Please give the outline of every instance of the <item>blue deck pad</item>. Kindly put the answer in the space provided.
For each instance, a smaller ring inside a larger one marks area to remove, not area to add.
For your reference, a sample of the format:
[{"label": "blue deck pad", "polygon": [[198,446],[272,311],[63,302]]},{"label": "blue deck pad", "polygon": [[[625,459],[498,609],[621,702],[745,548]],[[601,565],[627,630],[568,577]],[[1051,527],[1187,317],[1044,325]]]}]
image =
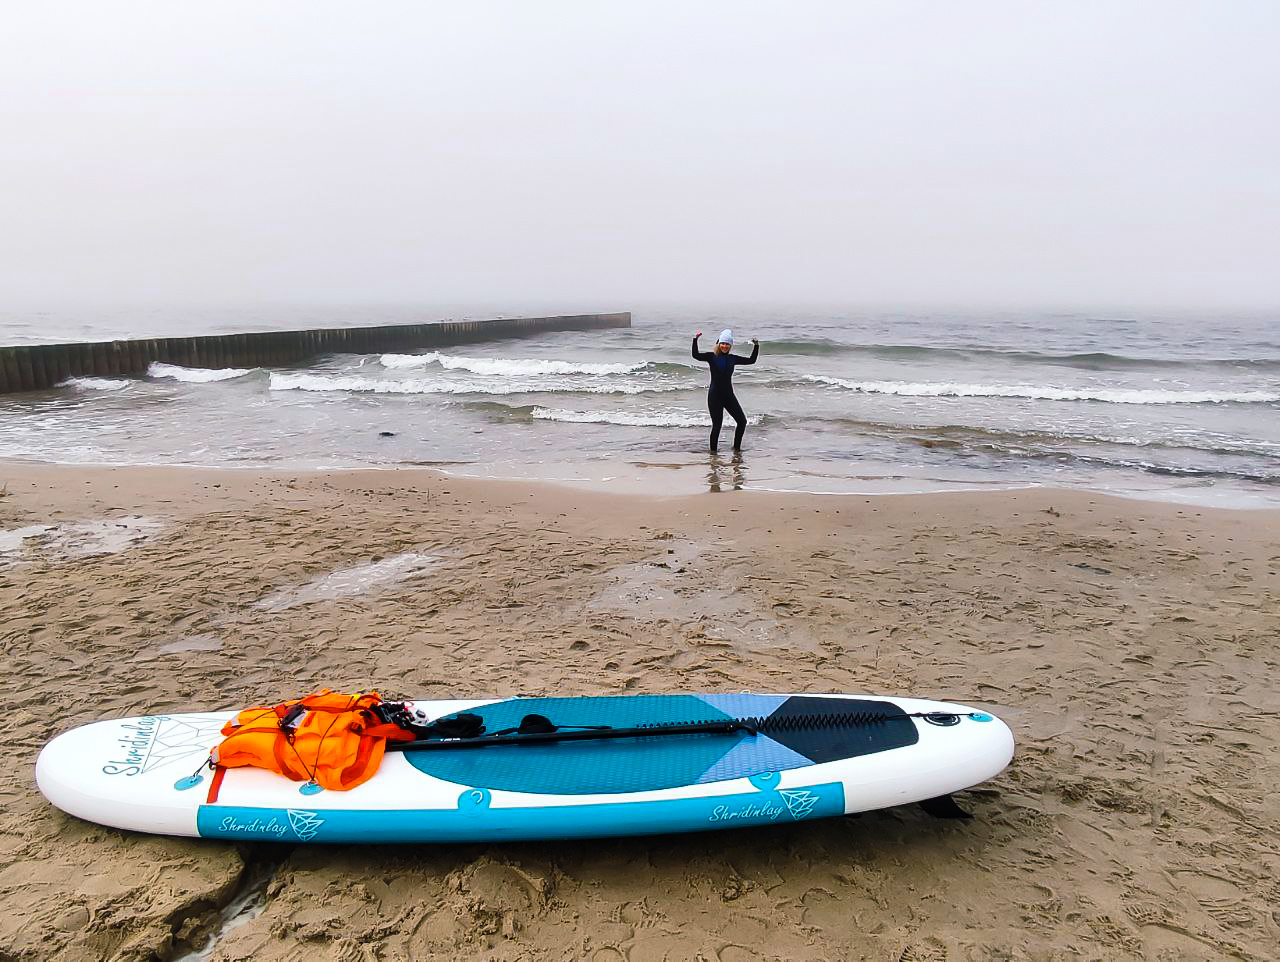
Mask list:
[{"label": "blue deck pad", "polygon": [[[733,733],[496,746],[455,750],[407,751],[404,756],[418,770],[451,783],[488,789],[545,794],[610,794],[657,790],[807,766],[810,760],[767,737]],[[740,695],[712,696],[719,704],[708,703],[708,696],[676,695],[619,696],[515,699],[471,710],[483,717],[488,733],[516,727],[526,714],[542,714],[558,725],[607,725],[622,728],[651,724],[723,721],[739,715],[766,715],[784,701],[785,697]]]},{"label": "blue deck pad", "polygon": [[[705,696],[685,695],[624,695],[620,696],[546,697],[512,699],[467,710],[483,717],[488,733],[518,726],[524,716],[535,713],[543,715],[559,726],[585,725],[608,725],[616,728],[646,725],[722,721],[734,717],[707,701]],[[766,713],[776,707],[771,696],[735,696],[757,699],[768,706]]]},{"label": "blue deck pad", "polygon": [[765,772],[775,772],[811,766],[811,760],[767,736],[743,737],[739,744],[722,756],[697,778],[697,783],[707,783],[751,776]]},{"label": "blue deck pad", "polygon": [[385,811],[280,809],[216,805],[202,805],[196,818],[200,836],[208,838],[326,843],[441,842],[575,838],[650,834],[780,824],[844,814],[844,788],[839,782],[774,791],[757,791],[707,798],[558,806],[542,808],[494,808],[462,802],[474,793],[464,792],[458,809]]},{"label": "blue deck pad", "polygon": [[734,718],[758,717],[767,716],[789,699],[787,695],[760,695],[745,693],[735,694],[701,694],[695,697]]}]

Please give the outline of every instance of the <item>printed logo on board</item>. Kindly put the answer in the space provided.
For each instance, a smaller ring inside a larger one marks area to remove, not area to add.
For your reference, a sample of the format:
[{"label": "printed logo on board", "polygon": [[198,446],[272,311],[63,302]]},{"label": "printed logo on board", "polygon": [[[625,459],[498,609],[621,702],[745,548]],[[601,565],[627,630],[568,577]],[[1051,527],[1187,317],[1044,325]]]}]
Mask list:
[{"label": "printed logo on board", "polygon": [[247,820],[235,815],[224,816],[219,824],[219,831],[225,836],[245,835],[259,837],[283,838],[290,830],[300,841],[308,841],[315,837],[324,820],[314,812],[285,809],[287,821],[275,815],[264,817],[257,817]]},{"label": "printed logo on board", "polygon": [[783,806],[770,802],[763,803],[750,803],[736,807],[724,805],[717,806],[708,817],[708,822],[725,822],[741,820],[755,820],[762,819],[770,821],[776,820],[785,810]]},{"label": "printed logo on board", "polygon": [[317,817],[317,813],[293,810],[285,810],[294,833],[301,841],[308,841],[314,837],[325,820]]},{"label": "printed logo on board", "polygon": [[714,823],[738,821],[775,821],[785,812],[794,820],[801,820],[811,815],[820,796],[802,788],[801,790],[779,790],[777,793],[783,804],[779,804],[774,800],[747,803],[736,806],[720,805],[714,808],[707,820]]},{"label": "printed logo on board", "polygon": [[200,715],[168,716],[159,715],[131,719],[120,725],[110,757],[102,766],[102,772],[107,775],[136,776],[184,759],[205,755],[220,738],[224,717]]},{"label": "printed logo on board", "polygon": [[813,809],[820,797],[806,790],[780,790],[779,793],[782,797],[793,820],[800,820],[812,814]]},{"label": "printed logo on board", "polygon": [[219,831],[225,836],[232,836],[240,834],[249,835],[257,837],[268,836],[280,838],[288,831],[288,827],[284,822],[273,816],[267,819],[257,818],[250,821],[244,821],[233,815],[228,815],[223,818],[219,824]]}]

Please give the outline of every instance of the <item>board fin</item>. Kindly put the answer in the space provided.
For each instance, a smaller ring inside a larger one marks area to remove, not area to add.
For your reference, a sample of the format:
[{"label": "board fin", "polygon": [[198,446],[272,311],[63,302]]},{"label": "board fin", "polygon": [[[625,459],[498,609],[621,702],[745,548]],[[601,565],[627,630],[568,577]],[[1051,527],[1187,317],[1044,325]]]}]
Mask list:
[{"label": "board fin", "polygon": [[919,804],[926,813],[933,817],[943,819],[959,819],[966,820],[974,818],[973,814],[961,808],[949,793],[930,799],[920,801]]}]

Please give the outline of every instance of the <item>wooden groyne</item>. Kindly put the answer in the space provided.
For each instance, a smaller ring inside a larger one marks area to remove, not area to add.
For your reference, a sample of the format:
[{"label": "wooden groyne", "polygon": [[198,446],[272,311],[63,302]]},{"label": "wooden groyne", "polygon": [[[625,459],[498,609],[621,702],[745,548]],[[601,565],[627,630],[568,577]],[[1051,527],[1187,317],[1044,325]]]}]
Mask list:
[{"label": "wooden groyne", "polygon": [[453,345],[551,332],[631,327],[631,313],[616,313],[448,322],[385,326],[124,340],[89,343],[42,344],[0,347],[0,393],[48,389],[71,377],[120,377],[143,376],[154,361],[205,369],[279,367],[299,363],[320,355],[348,353],[358,354]]}]

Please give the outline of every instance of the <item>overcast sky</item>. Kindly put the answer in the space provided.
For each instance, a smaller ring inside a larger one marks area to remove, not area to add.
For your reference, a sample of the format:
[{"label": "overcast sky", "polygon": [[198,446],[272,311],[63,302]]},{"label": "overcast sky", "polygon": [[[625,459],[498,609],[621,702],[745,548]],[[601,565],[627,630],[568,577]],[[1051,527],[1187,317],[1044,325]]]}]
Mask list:
[{"label": "overcast sky", "polygon": [[0,308],[106,304],[402,303],[620,309],[656,303],[795,306],[1280,308],[1280,4],[1276,0],[1007,2],[985,0],[585,2],[143,2],[9,2],[0,14]]}]

